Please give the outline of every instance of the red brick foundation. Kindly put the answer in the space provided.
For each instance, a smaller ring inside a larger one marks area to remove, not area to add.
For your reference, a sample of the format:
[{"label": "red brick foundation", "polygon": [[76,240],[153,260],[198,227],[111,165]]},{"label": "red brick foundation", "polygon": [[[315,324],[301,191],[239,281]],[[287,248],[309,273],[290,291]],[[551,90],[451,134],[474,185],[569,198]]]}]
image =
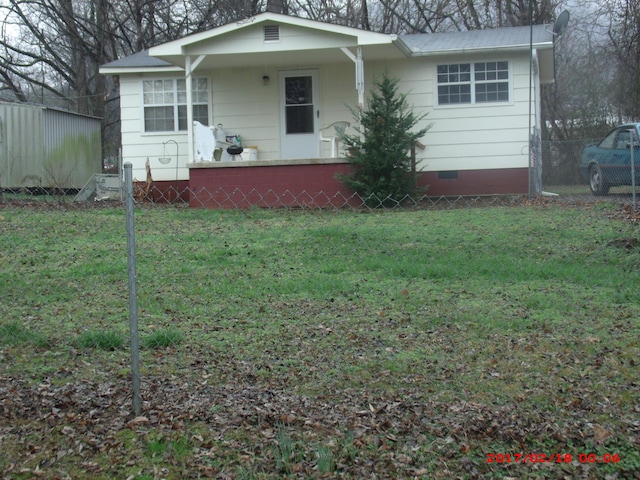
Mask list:
[{"label": "red brick foundation", "polygon": [[[178,197],[194,208],[248,208],[252,207],[275,208],[328,208],[359,207],[363,204],[362,199],[336,179],[336,174],[350,172],[352,167],[349,163],[338,163],[333,160],[308,160],[299,162],[287,161],[220,163],[205,163],[191,164],[189,181],[180,181],[176,187],[176,182],[153,182],[152,195],[154,200],[164,201]],[[438,198],[444,196],[523,195],[528,193],[528,170],[524,167],[511,169],[469,170],[418,173],[418,186],[428,186],[425,196]]]},{"label": "red brick foundation", "polygon": [[445,172],[425,172],[421,173],[417,183],[421,186],[428,186],[426,193],[428,197],[498,195],[513,194],[519,195],[528,193],[529,178],[527,168],[512,168],[510,169],[470,170],[464,170]]}]

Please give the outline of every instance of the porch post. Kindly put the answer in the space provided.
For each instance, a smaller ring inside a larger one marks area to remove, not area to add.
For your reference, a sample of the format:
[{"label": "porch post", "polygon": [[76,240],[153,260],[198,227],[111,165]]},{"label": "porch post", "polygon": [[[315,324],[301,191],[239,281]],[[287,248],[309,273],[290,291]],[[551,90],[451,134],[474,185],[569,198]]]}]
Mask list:
[{"label": "porch post", "polygon": [[356,87],[358,94],[358,104],[361,111],[364,107],[364,64],[362,56],[362,48],[358,46],[357,50],[356,67]]},{"label": "porch post", "polygon": [[[362,56],[362,48],[358,46],[357,50],[356,67],[356,88],[358,92],[359,120],[361,125],[360,117],[364,108],[364,62]],[[360,140],[361,144],[364,143],[364,131],[360,127]]]},{"label": "porch post", "polygon": [[[358,105],[359,113],[363,112],[364,106],[364,63],[362,55],[362,49],[359,45],[355,55],[348,49],[345,46],[340,49],[355,63],[355,84],[358,96]],[[364,132],[360,131],[360,141],[364,143]]]},{"label": "porch post", "polygon": [[185,79],[187,110],[187,122],[188,144],[188,162],[191,163],[194,161],[194,150],[193,145],[194,141],[193,126],[193,106],[192,83],[192,74],[204,59],[206,55],[200,55],[194,62],[189,54],[185,56]]},{"label": "porch post", "polygon": [[194,158],[194,152],[193,143],[194,139],[192,101],[192,65],[191,56],[187,55],[185,59],[185,76],[186,90],[187,112],[188,152],[188,162],[193,164]]},{"label": "porch post", "polygon": [[364,64],[362,56],[362,47],[357,47],[357,53],[355,56],[347,47],[342,47],[341,50],[354,62],[355,66],[355,84],[358,95],[358,105],[361,110],[364,108]]}]

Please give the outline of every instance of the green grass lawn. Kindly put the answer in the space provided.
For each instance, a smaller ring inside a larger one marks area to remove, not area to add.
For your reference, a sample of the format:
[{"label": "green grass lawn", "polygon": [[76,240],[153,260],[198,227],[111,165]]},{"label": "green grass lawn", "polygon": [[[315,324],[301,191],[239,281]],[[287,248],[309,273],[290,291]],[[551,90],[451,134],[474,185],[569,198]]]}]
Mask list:
[{"label": "green grass lawn", "polygon": [[545,202],[541,204],[443,210],[359,212],[219,211],[166,208],[136,209],[136,238],[143,411],[134,419],[131,397],[125,217],[122,208],[0,208],[0,468],[7,478],[233,478],[237,479],[332,478],[636,478],[640,475],[640,388],[638,370],[640,348],[639,229],[613,201],[571,207]]}]

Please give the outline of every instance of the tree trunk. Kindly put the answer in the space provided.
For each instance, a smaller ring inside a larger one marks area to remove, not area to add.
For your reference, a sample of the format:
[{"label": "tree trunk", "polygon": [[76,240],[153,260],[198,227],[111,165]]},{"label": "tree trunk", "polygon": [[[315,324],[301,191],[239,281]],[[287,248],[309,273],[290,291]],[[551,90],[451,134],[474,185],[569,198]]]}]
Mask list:
[{"label": "tree trunk", "polygon": [[284,13],[284,0],[267,0],[267,12],[282,14]]}]

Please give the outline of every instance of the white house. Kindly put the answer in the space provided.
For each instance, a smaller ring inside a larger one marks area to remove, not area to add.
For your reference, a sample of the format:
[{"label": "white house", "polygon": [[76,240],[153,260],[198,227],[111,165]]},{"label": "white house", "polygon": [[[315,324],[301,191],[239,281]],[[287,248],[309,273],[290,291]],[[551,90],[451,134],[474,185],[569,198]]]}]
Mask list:
[{"label": "white house", "polygon": [[349,107],[366,106],[369,89],[384,72],[397,79],[417,115],[428,114],[422,122],[433,125],[421,141],[425,148],[416,150],[417,169],[424,172],[422,183],[429,184],[428,194],[443,195],[525,193],[530,185],[529,135],[540,128],[540,84],[554,82],[554,34],[545,25],[447,33],[398,35],[373,32],[272,13],[263,13],[250,18],[172,41],[101,66],[100,73],[120,76],[123,160],[133,164],[134,178],[144,181],[147,158],[156,183],[186,181],[198,170],[229,168],[232,162],[199,161],[194,155],[194,121],[213,126],[222,124],[227,134],[238,135],[243,145],[252,151],[251,162],[233,162],[235,178],[243,175],[237,167],[345,163],[332,157],[330,142],[320,142],[321,130],[338,121],[356,122]]}]

